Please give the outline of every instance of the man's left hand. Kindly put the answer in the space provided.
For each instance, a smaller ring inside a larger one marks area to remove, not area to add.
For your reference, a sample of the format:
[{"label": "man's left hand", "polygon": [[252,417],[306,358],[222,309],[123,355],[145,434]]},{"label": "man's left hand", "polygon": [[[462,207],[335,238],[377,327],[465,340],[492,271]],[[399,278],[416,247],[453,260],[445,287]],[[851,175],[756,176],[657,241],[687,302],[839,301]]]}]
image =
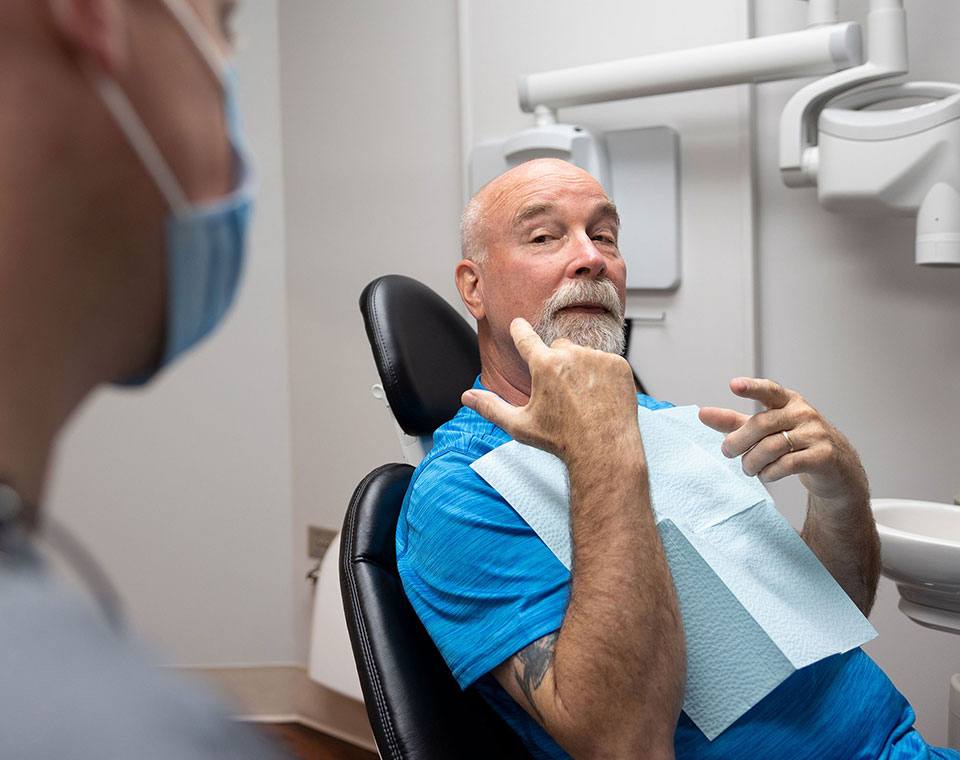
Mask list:
[{"label": "man's left hand", "polygon": [[867,480],[858,455],[846,438],[797,392],[783,387],[771,380],[754,378],[736,378],[730,382],[731,391],[738,396],[759,401],[766,409],[754,415],[748,415],[729,409],[704,406],[698,415],[703,423],[727,435],[721,447],[725,456],[733,458],[743,454],[742,467],[746,475],[756,475],[763,483],[770,483],[798,473],[802,483],[811,494],[823,499],[866,499],[868,492]]}]

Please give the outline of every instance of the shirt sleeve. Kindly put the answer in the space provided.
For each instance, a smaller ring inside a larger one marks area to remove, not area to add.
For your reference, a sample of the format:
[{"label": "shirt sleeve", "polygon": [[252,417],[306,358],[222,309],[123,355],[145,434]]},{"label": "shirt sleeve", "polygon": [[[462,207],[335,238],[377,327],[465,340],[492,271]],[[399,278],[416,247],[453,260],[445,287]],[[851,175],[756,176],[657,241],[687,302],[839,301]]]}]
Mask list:
[{"label": "shirt sleeve", "polygon": [[662,401],[641,393],[637,393],[637,400],[639,405],[651,410],[657,410],[673,408],[675,406],[670,402]]},{"label": "shirt sleeve", "polygon": [[417,476],[407,496],[397,535],[398,569],[408,598],[462,688],[466,687],[535,640],[560,628],[569,598],[569,573],[543,542],[498,493],[469,467],[475,456],[450,449],[428,463]]}]

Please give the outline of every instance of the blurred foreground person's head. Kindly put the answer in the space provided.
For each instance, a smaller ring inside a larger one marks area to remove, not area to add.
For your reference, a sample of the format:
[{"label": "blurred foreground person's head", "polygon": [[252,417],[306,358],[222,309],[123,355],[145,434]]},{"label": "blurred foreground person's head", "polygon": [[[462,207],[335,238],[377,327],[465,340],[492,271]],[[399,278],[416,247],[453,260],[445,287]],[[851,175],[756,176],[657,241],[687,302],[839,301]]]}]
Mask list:
[{"label": "blurred foreground person's head", "polygon": [[91,389],[104,381],[141,384],[216,327],[232,301],[242,267],[244,238],[250,207],[247,168],[234,100],[229,23],[234,3],[227,0],[4,0],[0,15],[0,280],[0,476],[30,503],[39,501],[50,448],[63,422]]}]

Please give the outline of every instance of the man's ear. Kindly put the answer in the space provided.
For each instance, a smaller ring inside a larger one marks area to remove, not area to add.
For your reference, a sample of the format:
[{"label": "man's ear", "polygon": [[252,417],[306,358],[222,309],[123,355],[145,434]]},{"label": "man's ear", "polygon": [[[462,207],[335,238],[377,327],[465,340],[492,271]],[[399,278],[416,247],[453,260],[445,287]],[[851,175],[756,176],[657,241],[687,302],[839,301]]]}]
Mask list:
[{"label": "man's ear", "polygon": [[120,0],[47,0],[55,31],[64,45],[79,58],[104,73],[116,76],[124,64],[127,46],[127,33],[124,12],[124,3]]},{"label": "man's ear", "polygon": [[485,315],[482,292],[480,267],[473,261],[464,258],[458,264],[455,270],[455,277],[456,285],[463,301],[473,317],[477,320],[481,320]]}]

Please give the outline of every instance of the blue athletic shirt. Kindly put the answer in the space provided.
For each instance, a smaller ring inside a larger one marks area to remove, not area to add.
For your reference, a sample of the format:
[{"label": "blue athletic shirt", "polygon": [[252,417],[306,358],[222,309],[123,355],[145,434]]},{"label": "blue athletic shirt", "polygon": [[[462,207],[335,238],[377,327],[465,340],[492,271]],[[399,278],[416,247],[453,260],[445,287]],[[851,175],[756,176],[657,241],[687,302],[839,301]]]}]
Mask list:
[{"label": "blue athletic shirt", "polygon": [[[412,476],[399,519],[396,540],[398,569],[408,598],[462,688],[473,687],[519,735],[535,758],[567,758],[567,754],[489,674],[493,669],[532,642],[561,628],[569,596],[570,574],[536,534],[493,488],[469,467],[473,461],[510,440],[509,434],[466,407],[435,432],[433,448]],[[859,648],[800,669],[711,743],[683,712],[675,732],[676,758],[735,758],[809,760],[948,758],[960,760],[960,752],[929,747],[913,727],[915,712],[878,666]],[[673,406],[638,393],[638,404],[653,410]]]}]

